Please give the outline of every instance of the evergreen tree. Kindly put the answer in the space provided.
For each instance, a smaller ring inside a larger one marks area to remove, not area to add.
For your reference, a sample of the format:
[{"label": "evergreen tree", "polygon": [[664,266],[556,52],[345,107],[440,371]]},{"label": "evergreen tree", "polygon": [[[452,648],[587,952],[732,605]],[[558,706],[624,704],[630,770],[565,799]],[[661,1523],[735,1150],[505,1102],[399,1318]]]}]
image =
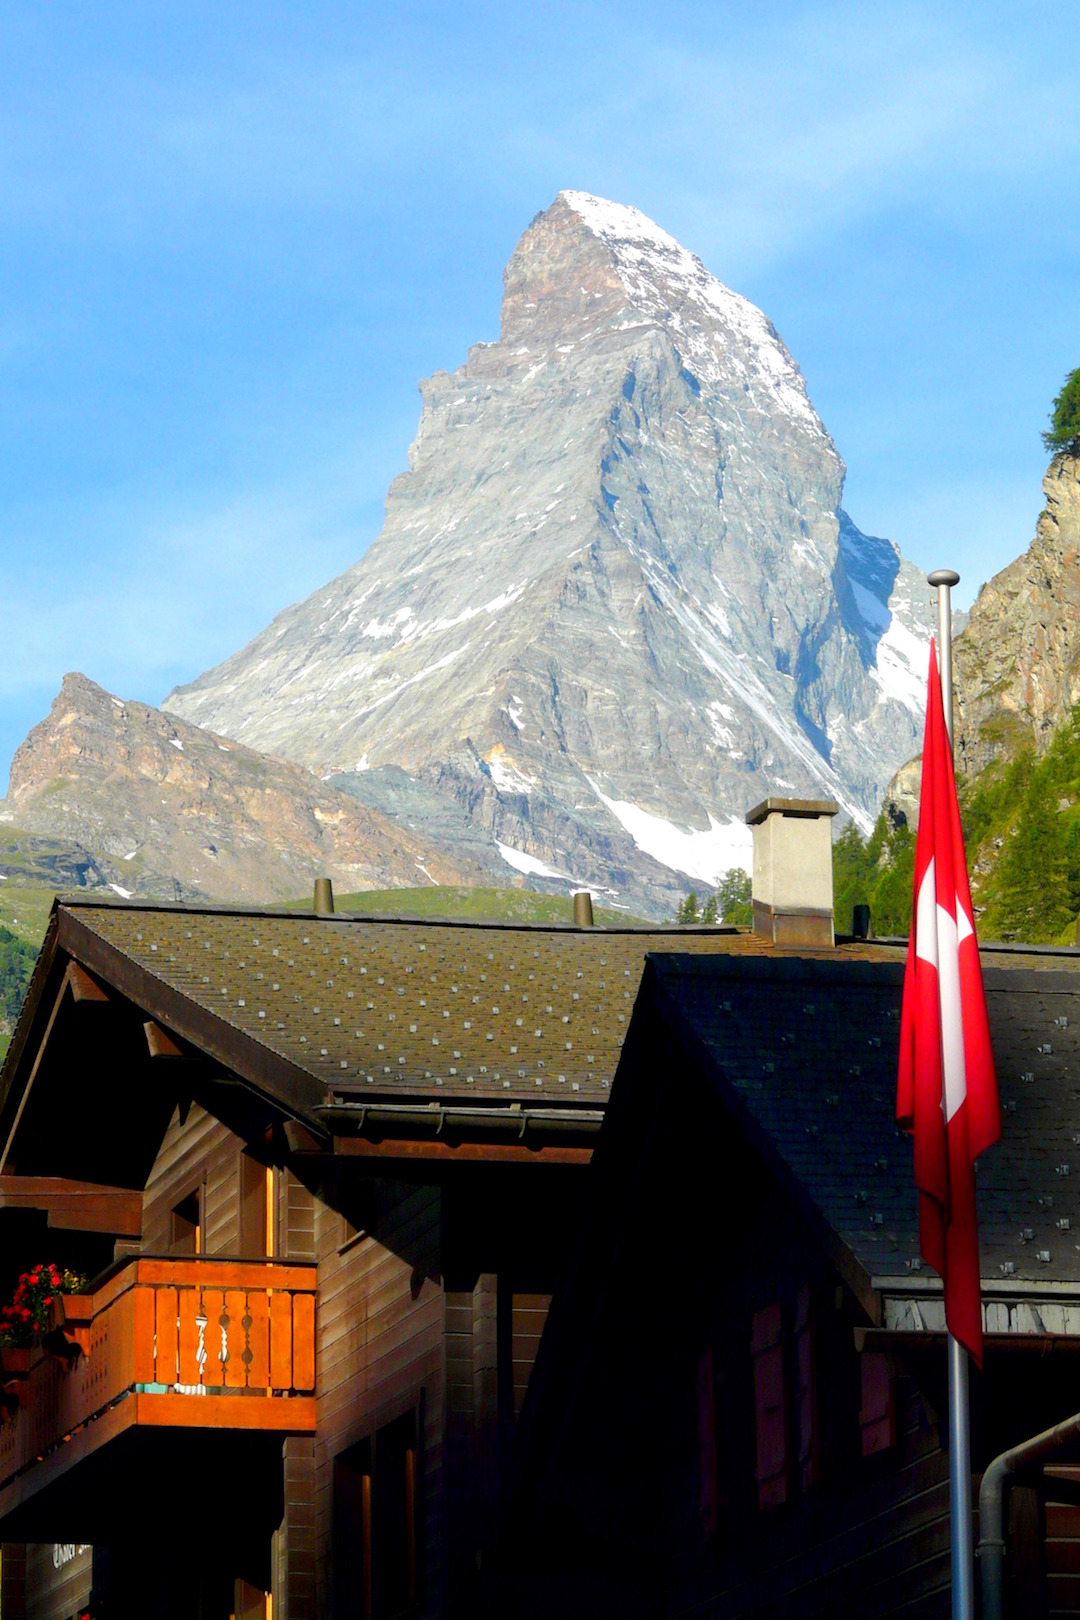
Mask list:
[{"label": "evergreen tree", "polygon": [[894,827],[890,824],[881,842],[881,852],[870,899],[872,927],[878,936],[904,936],[910,933],[913,897],[915,849],[915,836],[906,823]]},{"label": "evergreen tree", "polygon": [[676,922],[680,924],[695,924],[701,921],[698,898],[696,892],[691,890],[679,905],[676,915]]},{"label": "evergreen tree", "polygon": [[717,895],[713,894],[707,898],[701,913],[701,923],[711,926],[716,925],[719,920]]},{"label": "evergreen tree", "polygon": [[851,926],[854,907],[858,904],[871,904],[872,921],[876,922],[871,901],[872,864],[868,856],[866,844],[854,822],[849,822],[833,845],[834,918],[838,932],[847,932]]},{"label": "evergreen tree", "polygon": [[1070,867],[1074,849],[1070,826],[1058,810],[1057,792],[1050,769],[1043,766],[1033,771],[1013,834],[1004,841],[999,864],[999,895],[989,908],[991,924],[1000,937],[1036,943],[1055,940],[1072,916],[1070,885]]},{"label": "evergreen tree", "polygon": [[18,1016],[32,972],[36,955],[33,949],[5,928],[0,927],[0,1025],[13,1026]]},{"label": "evergreen tree", "polygon": [[1068,374],[1059,393],[1055,398],[1050,416],[1051,428],[1042,435],[1044,447],[1050,453],[1080,454],[1080,367]]},{"label": "evergreen tree", "polygon": [[751,880],[748,874],[740,868],[731,868],[721,877],[717,885],[716,902],[719,917],[725,924],[747,926],[752,923]]},{"label": "evergreen tree", "polygon": [[915,838],[905,821],[896,824],[882,811],[868,840],[864,841],[856,825],[850,822],[833,845],[834,911],[838,932],[847,932],[851,927],[854,908],[857,904],[869,904],[873,933],[882,936],[903,936],[910,931],[913,887]]}]

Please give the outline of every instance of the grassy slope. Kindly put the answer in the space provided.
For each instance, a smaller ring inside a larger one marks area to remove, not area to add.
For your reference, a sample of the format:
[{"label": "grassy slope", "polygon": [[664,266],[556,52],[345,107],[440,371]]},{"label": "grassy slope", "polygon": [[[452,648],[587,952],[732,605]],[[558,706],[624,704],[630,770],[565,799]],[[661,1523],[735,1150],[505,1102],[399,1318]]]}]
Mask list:
[{"label": "grassy slope", "polygon": [[55,890],[39,885],[25,885],[11,881],[0,883],[0,925],[18,937],[37,948],[44,936]]},{"label": "grassy slope", "polygon": [[[1038,756],[1025,732],[1015,752],[958,784],[969,872],[980,937],[991,940],[1057,944],[1075,944],[1080,913],[1080,706],[1056,728],[1048,747]],[[892,829],[882,814],[870,840],[865,843],[853,828],[847,828],[833,850],[837,922],[846,928],[853,902],[869,902],[875,932],[905,934],[910,926],[914,841],[906,828]]]},{"label": "grassy slope", "polygon": [[[371,916],[392,915],[515,922],[572,922],[573,906],[569,897],[547,895],[524,889],[480,888],[441,886],[367,891],[334,896],[337,911]],[[595,910],[595,922],[608,926],[639,923],[643,920],[623,911],[598,906]],[[312,902],[306,897],[278,909],[302,909]]]},{"label": "grassy slope", "polygon": [[1080,706],[1056,728],[1049,746],[1039,757],[1029,745],[1008,761],[994,763],[961,788],[961,805],[975,905],[980,911],[980,931],[984,937],[1074,944],[1080,907]]},{"label": "grassy slope", "polygon": [[11,1031],[14,1027],[34,966],[36,947],[0,926],[0,1059],[6,1051]]}]

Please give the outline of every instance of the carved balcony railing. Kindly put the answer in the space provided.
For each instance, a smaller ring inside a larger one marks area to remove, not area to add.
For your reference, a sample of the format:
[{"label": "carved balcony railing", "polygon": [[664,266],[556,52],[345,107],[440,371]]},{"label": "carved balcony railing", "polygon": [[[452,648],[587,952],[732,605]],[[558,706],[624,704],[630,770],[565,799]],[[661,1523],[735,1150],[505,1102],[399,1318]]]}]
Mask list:
[{"label": "carved balcony railing", "polygon": [[64,1331],[72,1345],[71,1364],[42,1350],[31,1351],[27,1375],[7,1387],[18,1395],[18,1408],[0,1426],[0,1524],[9,1507],[35,1491],[54,1471],[48,1463],[60,1452],[66,1469],[132,1425],[302,1433],[314,1431],[315,1337],[315,1267],[286,1262],[164,1258],[127,1262],[93,1294],[66,1299]]}]

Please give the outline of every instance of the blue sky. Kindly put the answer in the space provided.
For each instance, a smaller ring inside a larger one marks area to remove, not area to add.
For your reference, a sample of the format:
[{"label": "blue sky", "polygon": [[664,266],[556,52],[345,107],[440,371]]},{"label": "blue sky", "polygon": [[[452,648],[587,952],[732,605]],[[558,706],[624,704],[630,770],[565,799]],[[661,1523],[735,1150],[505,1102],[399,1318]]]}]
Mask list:
[{"label": "blue sky", "polygon": [[79,669],[123,696],[152,701],[239,647],[277,611],[354,562],[379,529],[386,484],[404,465],[418,415],[417,379],[463,362],[468,344],[497,335],[502,269],[525,225],[566,186],[640,206],[771,316],[806,375],[811,395],[849,468],[846,505],[861,528],[891,536],[916,563],[959,568],[962,600],[1028,544],[1041,501],[1041,428],[1065,372],[1080,362],[1080,145],[1075,88],[1080,12],[1063,4],[641,4],[457,3],[327,4],[9,3],[0,21],[0,787],[14,746],[46,711],[65,669]]}]

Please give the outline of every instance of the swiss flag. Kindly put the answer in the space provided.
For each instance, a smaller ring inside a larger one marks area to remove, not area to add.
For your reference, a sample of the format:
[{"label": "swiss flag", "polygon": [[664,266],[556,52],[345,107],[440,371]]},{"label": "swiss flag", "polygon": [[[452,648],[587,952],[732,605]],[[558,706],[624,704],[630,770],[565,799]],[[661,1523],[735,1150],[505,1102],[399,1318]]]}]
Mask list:
[{"label": "swiss flag", "polygon": [[981,1366],[982,1332],[974,1162],[1000,1135],[1000,1111],[958,808],[952,757],[945,722],[936,652],[932,641],[914,881],[914,905],[904,984],[896,1117],[903,1128],[913,1132],[915,1178],[920,1197],[920,1243],[922,1256],[943,1278],[947,1328]]}]

